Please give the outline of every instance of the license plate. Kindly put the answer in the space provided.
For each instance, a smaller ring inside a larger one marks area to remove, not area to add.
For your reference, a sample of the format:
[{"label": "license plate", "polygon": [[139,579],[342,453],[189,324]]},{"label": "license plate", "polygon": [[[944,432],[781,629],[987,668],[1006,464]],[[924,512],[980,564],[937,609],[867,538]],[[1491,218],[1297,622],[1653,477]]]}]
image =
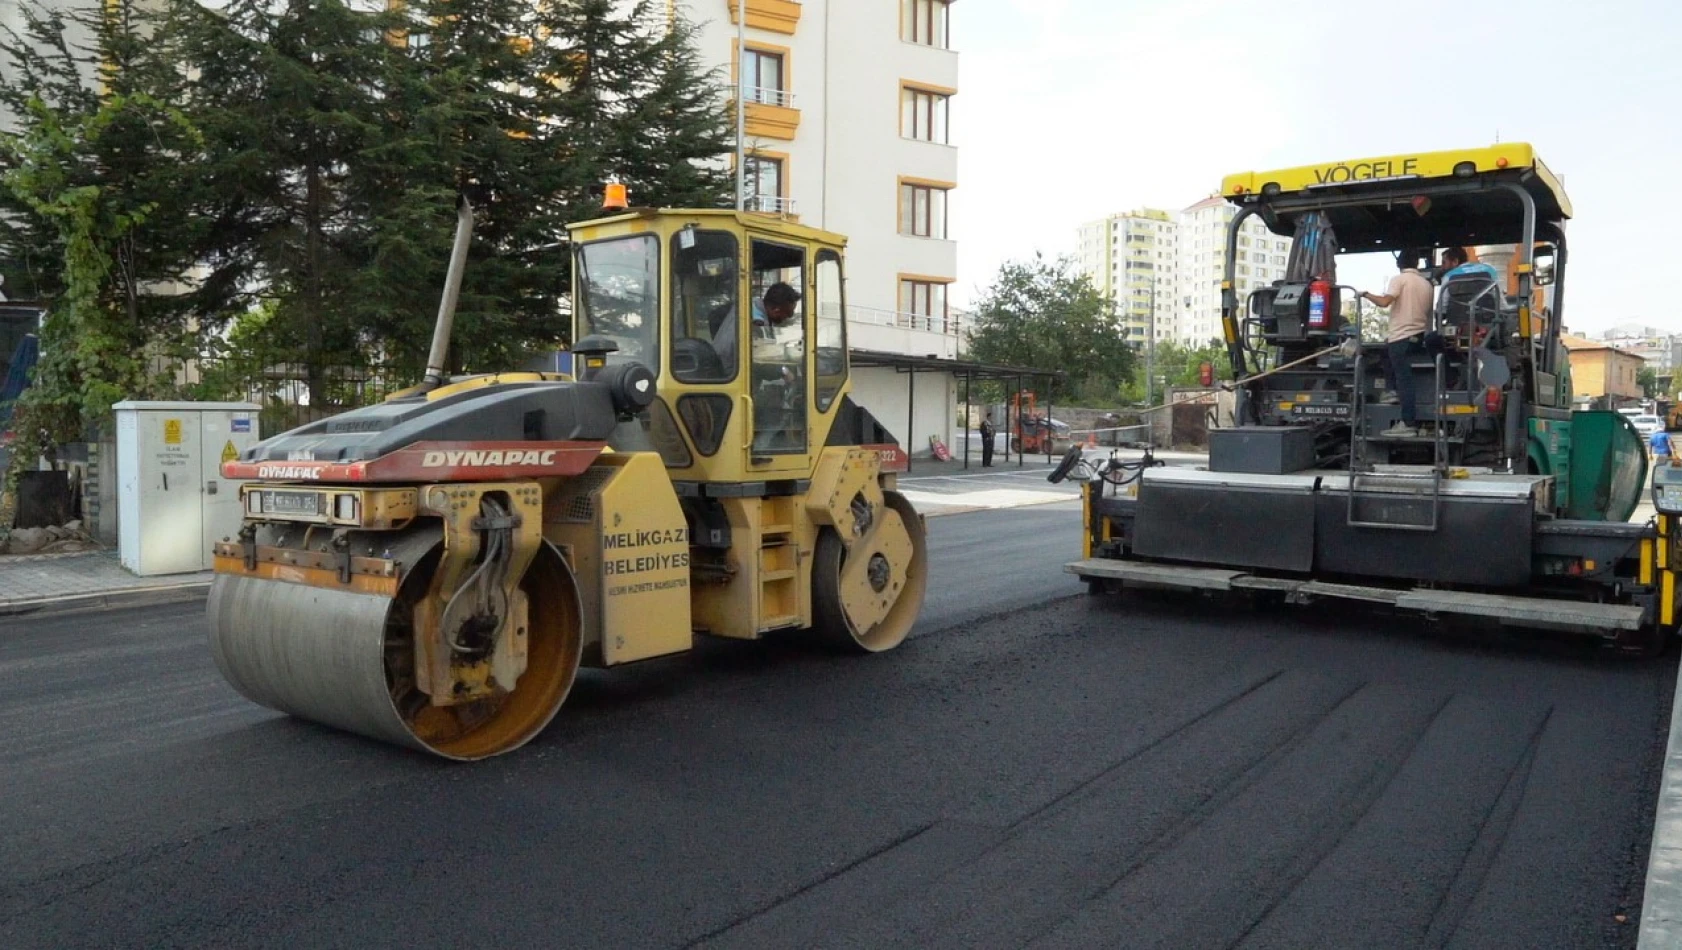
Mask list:
[{"label": "license plate", "polygon": [[317,493],[273,492],[267,494],[264,503],[264,511],[282,514],[303,514],[314,515],[321,512],[320,499]]},{"label": "license plate", "polygon": [[1293,415],[1304,416],[1342,418],[1346,418],[1349,414],[1349,407],[1345,405],[1334,405],[1296,404],[1293,408]]}]

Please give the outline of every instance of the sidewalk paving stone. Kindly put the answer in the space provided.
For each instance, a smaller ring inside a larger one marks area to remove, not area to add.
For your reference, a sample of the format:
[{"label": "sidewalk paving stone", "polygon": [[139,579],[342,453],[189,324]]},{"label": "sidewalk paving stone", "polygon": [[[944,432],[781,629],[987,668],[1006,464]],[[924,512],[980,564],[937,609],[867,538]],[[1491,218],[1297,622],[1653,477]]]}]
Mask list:
[{"label": "sidewalk paving stone", "polygon": [[207,572],[141,577],[130,572],[122,566],[115,550],[66,554],[0,557],[0,615],[27,613],[49,607],[114,605],[113,597],[195,595],[207,589],[212,575]]}]

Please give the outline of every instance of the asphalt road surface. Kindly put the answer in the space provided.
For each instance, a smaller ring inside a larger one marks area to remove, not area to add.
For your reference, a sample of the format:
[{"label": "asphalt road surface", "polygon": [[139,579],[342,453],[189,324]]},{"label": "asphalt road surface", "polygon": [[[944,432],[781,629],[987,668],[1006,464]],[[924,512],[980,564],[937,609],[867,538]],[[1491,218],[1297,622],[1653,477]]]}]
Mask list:
[{"label": "asphalt road surface", "polygon": [[985,947],[1632,947],[1675,656],[1653,663],[1611,659],[1567,642],[1499,639],[1361,612],[1270,611],[1136,594],[1093,599],[1059,569],[1075,550],[1077,512],[1062,504],[933,519],[934,589],[916,637],[896,653],[862,659],[813,654],[790,644],[707,643],[693,655],[583,677],[562,716],[525,750],[483,764],[455,766],[294,721],[248,704],[220,682],[206,651],[199,607],[0,621],[0,947],[104,946]]}]

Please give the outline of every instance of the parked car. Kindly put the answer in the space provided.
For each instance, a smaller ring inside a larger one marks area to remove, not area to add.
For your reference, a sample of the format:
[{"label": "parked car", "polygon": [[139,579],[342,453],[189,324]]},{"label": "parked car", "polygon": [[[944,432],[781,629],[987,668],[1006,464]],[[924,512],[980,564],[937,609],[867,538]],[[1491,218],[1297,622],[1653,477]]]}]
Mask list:
[{"label": "parked car", "polygon": [[1652,434],[1665,428],[1663,419],[1656,415],[1644,414],[1630,416],[1631,422],[1644,438],[1650,438]]}]

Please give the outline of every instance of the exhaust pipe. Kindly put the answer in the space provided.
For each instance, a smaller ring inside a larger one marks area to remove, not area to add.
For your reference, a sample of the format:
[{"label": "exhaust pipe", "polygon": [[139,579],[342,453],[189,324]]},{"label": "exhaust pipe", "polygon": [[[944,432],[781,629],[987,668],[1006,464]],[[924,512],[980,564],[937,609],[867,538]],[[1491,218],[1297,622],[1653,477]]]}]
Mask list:
[{"label": "exhaust pipe", "polygon": [[465,195],[458,195],[458,218],[454,243],[425,373],[419,390],[426,392],[435,389],[445,381],[445,363],[452,333],[453,322],[463,276],[473,223],[471,205]]}]

